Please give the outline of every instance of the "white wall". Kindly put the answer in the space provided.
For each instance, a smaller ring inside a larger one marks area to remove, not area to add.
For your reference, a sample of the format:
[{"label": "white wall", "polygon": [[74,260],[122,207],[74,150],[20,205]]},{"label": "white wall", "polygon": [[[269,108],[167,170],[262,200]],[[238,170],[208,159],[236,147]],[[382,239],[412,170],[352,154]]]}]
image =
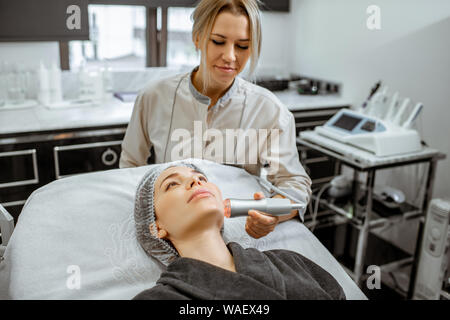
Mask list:
[{"label": "white wall", "polygon": [[269,75],[276,73],[280,75],[288,75],[291,71],[291,59],[293,47],[293,43],[285,36],[288,34],[290,24],[295,20],[292,12],[287,13],[281,12],[262,12],[262,43],[261,52],[258,69],[258,73]]}]

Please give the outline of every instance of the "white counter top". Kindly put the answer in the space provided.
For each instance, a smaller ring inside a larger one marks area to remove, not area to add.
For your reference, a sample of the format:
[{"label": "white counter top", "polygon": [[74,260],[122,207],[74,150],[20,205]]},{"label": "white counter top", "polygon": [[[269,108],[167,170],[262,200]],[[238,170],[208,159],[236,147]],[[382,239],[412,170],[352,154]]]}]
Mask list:
[{"label": "white counter top", "polygon": [[[33,107],[15,110],[0,110],[0,135],[20,133],[49,131],[102,126],[125,125],[129,122],[131,115],[134,103],[125,103],[112,97],[99,105],[66,108],[62,109],[49,109],[42,105],[38,105]],[[328,96],[308,96],[300,95],[293,90],[285,90],[287,91],[275,92],[276,96],[292,111],[302,110],[316,108],[324,108],[338,106],[351,105],[348,101],[343,100],[341,97],[332,95]]]},{"label": "white counter top", "polygon": [[30,108],[15,110],[0,110],[0,135],[19,133],[48,131],[103,126],[122,125],[126,125],[129,121],[133,109],[134,103],[124,103],[115,98],[111,98],[101,104],[79,107],[74,107],[59,109],[50,109],[42,105],[38,105]]}]

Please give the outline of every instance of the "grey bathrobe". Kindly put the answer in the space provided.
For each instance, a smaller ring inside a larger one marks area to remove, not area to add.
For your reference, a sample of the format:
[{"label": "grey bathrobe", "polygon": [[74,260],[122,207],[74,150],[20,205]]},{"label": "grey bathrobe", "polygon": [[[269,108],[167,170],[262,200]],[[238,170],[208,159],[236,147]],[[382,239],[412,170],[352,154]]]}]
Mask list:
[{"label": "grey bathrobe", "polygon": [[284,250],[271,250],[262,252],[253,248],[244,249],[239,244],[232,242],[227,245],[234,258],[236,272],[229,271],[199,260],[181,257],[172,262],[162,274],[154,287],[138,294],[134,299],[194,299],[209,300],[218,299],[222,300],[233,299],[241,300],[266,299],[276,300],[281,299],[346,299],[343,290],[336,280],[326,271],[310,260],[292,251]]}]

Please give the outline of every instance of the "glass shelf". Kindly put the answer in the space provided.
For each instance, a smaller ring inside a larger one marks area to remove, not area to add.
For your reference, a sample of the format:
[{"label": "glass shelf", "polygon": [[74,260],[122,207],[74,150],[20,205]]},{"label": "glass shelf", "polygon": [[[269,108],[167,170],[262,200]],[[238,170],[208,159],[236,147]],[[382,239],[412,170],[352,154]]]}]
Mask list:
[{"label": "glass shelf", "polygon": [[[371,212],[370,221],[370,229],[381,227],[388,223],[390,224],[403,222],[404,221],[417,218],[423,216],[422,210],[411,204],[405,202],[398,207],[398,212],[391,214],[377,212],[374,208]],[[320,200],[320,206],[333,211],[346,218],[358,228],[363,224],[363,220],[362,215],[364,211],[364,205],[357,204],[357,213],[362,213],[355,216],[353,206],[353,204],[349,201],[342,203],[334,203],[330,202],[330,199],[325,193]],[[317,199],[316,195],[312,195],[312,199],[316,200]]]}]

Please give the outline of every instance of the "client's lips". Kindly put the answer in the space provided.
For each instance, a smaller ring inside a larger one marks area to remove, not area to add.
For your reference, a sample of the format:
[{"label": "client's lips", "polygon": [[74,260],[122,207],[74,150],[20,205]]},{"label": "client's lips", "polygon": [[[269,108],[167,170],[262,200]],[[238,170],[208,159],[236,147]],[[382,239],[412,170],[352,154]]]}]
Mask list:
[{"label": "client's lips", "polygon": [[203,194],[208,194],[213,196],[213,195],[209,190],[205,189],[197,189],[190,197],[188,201],[188,203],[195,197],[198,195]]}]

